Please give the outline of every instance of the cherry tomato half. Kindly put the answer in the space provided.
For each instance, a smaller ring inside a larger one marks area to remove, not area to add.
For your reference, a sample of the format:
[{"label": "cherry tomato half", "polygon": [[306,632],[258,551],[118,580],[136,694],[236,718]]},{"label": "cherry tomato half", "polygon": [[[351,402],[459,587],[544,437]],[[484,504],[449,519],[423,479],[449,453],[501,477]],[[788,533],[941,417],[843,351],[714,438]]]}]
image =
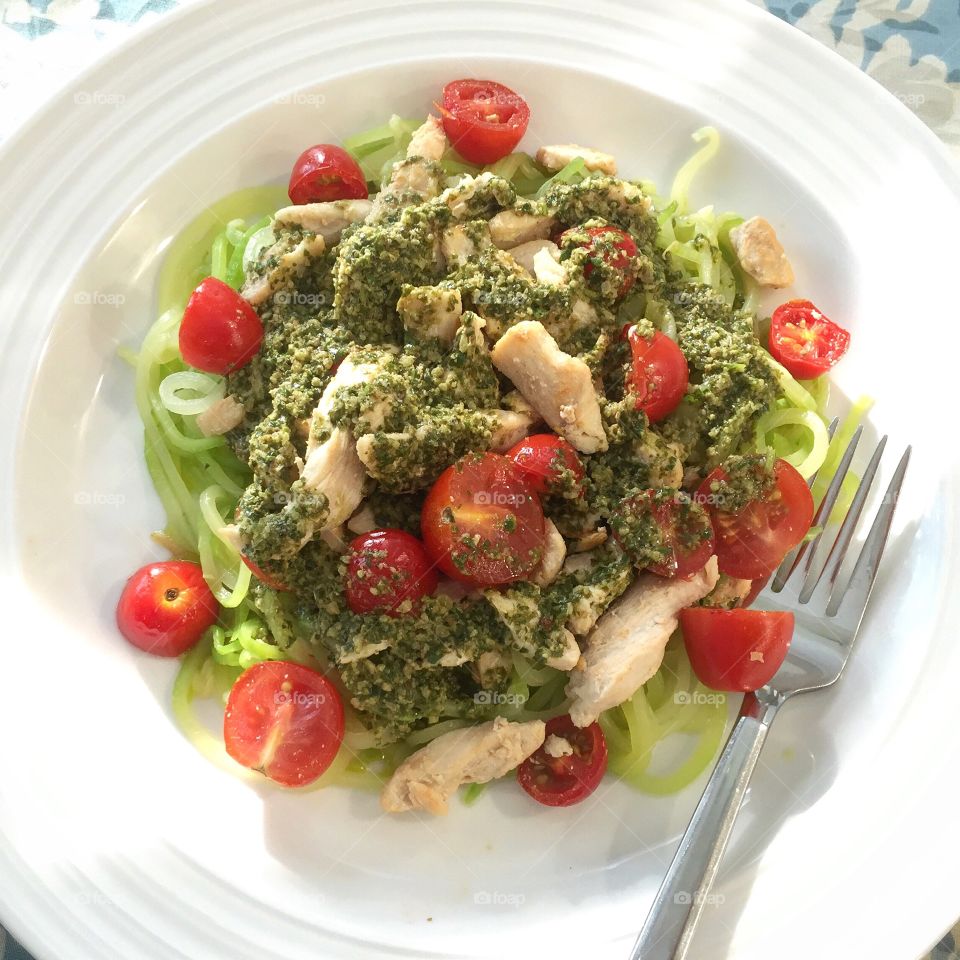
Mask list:
[{"label": "cherry tomato half", "polygon": [[512,153],[525,132],[530,118],[529,107],[524,99],[509,88],[493,81],[468,79],[460,79],[447,84],[443,90],[440,111],[445,132],[455,150],[468,162],[476,164],[492,164]]},{"label": "cherry tomato half", "polygon": [[538,497],[512,460],[494,453],[469,454],[442,473],[427,496],[421,514],[422,535],[431,557],[445,573],[456,580],[481,586],[492,586],[528,577],[541,561],[545,539],[545,521]]},{"label": "cherry tomato half", "polygon": [[506,456],[512,459],[532,488],[539,494],[564,494],[580,488],[585,474],[583,465],[574,447],[565,439],[552,434],[537,434],[526,437],[507,452]]},{"label": "cherry tomato half", "polygon": [[[714,552],[713,530],[709,514],[704,507],[677,491],[669,490],[646,490],[622,503],[611,521],[614,535],[634,564],[647,569],[660,576],[686,578],[702,569]],[[632,548],[631,530],[640,536],[642,549],[638,556]],[[650,552],[662,554],[664,559],[650,563]],[[648,549],[652,541],[654,550]]]},{"label": "cherry tomato half", "polygon": [[[547,806],[568,806],[582,801],[597,788],[607,768],[607,748],[605,738],[599,724],[595,722],[584,728],[576,727],[567,715],[554,718],[546,723],[546,743],[520,765],[517,775],[520,786],[534,799]],[[549,755],[545,748],[551,735],[567,742],[572,751],[568,755],[555,757]]]},{"label": "cherry tomato half", "polygon": [[423,543],[410,534],[398,529],[376,530],[360,535],[351,542],[347,557],[346,593],[348,603],[353,612],[362,614],[376,611],[396,617],[419,612],[420,599],[433,593],[438,584],[439,577]]},{"label": "cherry tomato half", "polygon": [[707,686],[717,690],[739,692],[754,691],[768,683],[784,661],[794,630],[793,613],[750,610],[691,607],[680,612],[680,622],[690,663],[698,678]]},{"label": "cherry tomato half", "polygon": [[245,554],[241,554],[241,558],[245,564],[258,579],[269,587],[275,590],[285,592],[290,591],[288,587],[275,577],[269,574],[265,571]]},{"label": "cherry tomato half", "polygon": [[589,261],[602,261],[615,272],[621,275],[622,279],[617,296],[621,298],[634,286],[635,276],[630,270],[637,253],[636,244],[630,234],[612,225],[585,228],[573,228],[561,234],[557,242],[562,243],[564,236],[575,232],[587,234],[590,239],[586,247],[589,259],[584,268],[584,277],[589,278],[594,271],[595,263]]},{"label": "cherry tomato half", "polygon": [[191,294],[184,312],[179,333],[179,348],[184,361],[195,368],[208,372],[223,375],[246,365],[258,353],[263,337],[263,326],[252,306],[228,285],[213,277],[207,277]]},{"label": "cherry tomato half", "polygon": [[293,167],[288,187],[288,194],[292,203],[298,205],[307,203],[351,199],[365,199],[369,196],[365,177],[358,164],[348,152],[339,146],[328,144],[317,144],[306,149],[297,159]]},{"label": "cherry tomato half", "polygon": [[809,530],[814,514],[814,504],[808,485],[793,466],[782,458],[775,462],[773,473],[773,488],[766,497],[752,501],[736,512],[725,512],[721,503],[716,503],[711,489],[713,484],[726,478],[723,468],[719,466],[704,480],[694,498],[709,507],[715,533],[715,550],[720,571],[736,578],[755,579],[765,577],[773,571],[791,549],[797,546]]},{"label": "cherry tomato half", "polygon": [[263,661],[247,669],[235,682],[228,697],[224,719],[224,739],[228,754],[240,764],[259,771],[269,778],[285,786],[301,786],[316,780],[331,764],[338,751],[344,735],[344,710],[339,694],[331,682],[320,673],[300,664],[282,661]]},{"label": "cherry tomato half", "polygon": [[175,657],[185,652],[197,642],[205,630],[216,622],[219,611],[218,603],[203,577],[199,564],[182,561],[165,561],[143,566],[128,579],[117,606],[116,619],[121,633],[134,647],[161,656]]},{"label": "cherry tomato half", "polygon": [[689,371],[686,359],[676,342],[657,330],[649,340],[640,335],[636,328],[631,326],[627,333],[632,355],[632,368],[628,376],[628,387],[634,391],[637,397],[637,408],[645,411],[651,423],[659,422],[675,410],[685,395],[689,382]]},{"label": "cherry tomato half", "polygon": [[810,300],[791,300],[776,308],[772,316],[769,337],[769,349],[773,357],[786,368],[793,377],[800,379],[813,379],[830,370],[846,352],[850,343],[850,333],[826,317]]}]

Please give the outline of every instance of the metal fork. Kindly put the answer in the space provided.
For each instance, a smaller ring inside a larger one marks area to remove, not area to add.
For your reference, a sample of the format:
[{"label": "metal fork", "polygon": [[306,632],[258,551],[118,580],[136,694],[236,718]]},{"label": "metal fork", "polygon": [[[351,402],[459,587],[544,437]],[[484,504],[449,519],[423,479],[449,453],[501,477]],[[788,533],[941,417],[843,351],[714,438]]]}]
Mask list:
[{"label": "metal fork", "polygon": [[[873,452],[856,493],[828,551],[822,546],[826,531],[786,556],[769,588],[760,595],[759,605],[793,611],[797,625],[787,658],[769,684],[745,697],[737,720],[691,820],[632,951],[630,960],[683,960],[688,951],[749,782],[771,724],[780,707],[793,695],[830,686],[838,680],[848,659],[871,594],[912,450],[908,446],[898,465],[850,575],[841,588],[837,583],[888,439],[884,435]],[[814,524],[826,528],[861,438],[862,427],[852,436],[814,518]]]}]

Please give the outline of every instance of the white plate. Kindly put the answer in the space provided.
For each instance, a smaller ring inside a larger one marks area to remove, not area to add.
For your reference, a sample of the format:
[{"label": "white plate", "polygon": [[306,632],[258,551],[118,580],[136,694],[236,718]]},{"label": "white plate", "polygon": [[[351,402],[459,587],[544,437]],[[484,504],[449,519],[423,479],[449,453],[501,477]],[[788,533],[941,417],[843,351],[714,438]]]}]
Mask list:
[{"label": "white plate", "polygon": [[700,958],[905,958],[918,955],[960,911],[954,873],[960,850],[954,744],[960,721],[956,526],[955,390],[958,179],[940,147],[906,109],[840,59],[747,3],[708,0],[422,3],[236,1],[186,7],[79,79],[6,144],[0,158],[5,215],[0,224],[0,380],[3,558],[0,708],[0,895],[6,924],[42,959],[189,957],[197,960],[380,956],[625,956],[699,793],[696,786],[674,799],[650,799],[612,783],[572,810],[541,810],[508,783],[444,820],[383,819],[373,797],[338,791],[298,794],[245,783],[205,762],[182,740],[168,712],[172,665],[136,654],[115,635],[111,613],[124,576],[154,553],[146,536],[162,519],[143,466],[129,370],[116,357],[117,344],[136,344],[151,321],[155,279],[166,243],[203,206],[236,188],[285,178],[291,160],[307,143],[337,139],[398,113],[421,115],[446,79],[466,75],[493,76],[524,92],[534,112],[526,144],[571,139],[611,149],[627,173],[665,182],[691,149],[689,134],[706,120],[722,129],[723,154],[696,186],[696,200],[770,218],[798,267],[797,289],[854,330],[854,349],[838,373],[839,392],[876,395],[873,424],[917,448],[889,556],[856,656],[840,688],[790,704],[772,734],[697,949]]}]

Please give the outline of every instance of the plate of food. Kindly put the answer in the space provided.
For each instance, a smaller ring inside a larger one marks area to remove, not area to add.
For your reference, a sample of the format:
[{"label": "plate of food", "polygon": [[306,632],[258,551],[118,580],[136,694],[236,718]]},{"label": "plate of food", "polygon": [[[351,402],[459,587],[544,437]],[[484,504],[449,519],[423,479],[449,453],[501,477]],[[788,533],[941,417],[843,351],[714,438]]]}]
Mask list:
[{"label": "plate of food", "polygon": [[[0,154],[0,172],[16,200],[4,226],[3,397],[14,428],[3,437],[8,668],[0,674],[4,775],[0,793],[0,879],[6,923],[40,957],[488,956],[547,944],[554,955],[626,956],[745,692],[769,681],[790,648],[791,618],[750,604],[786,553],[818,535],[813,514],[855,429],[913,444],[915,456],[873,602],[841,689],[789,705],[771,736],[693,953],[754,958],[774,939],[782,956],[917,955],[954,917],[943,851],[960,847],[948,807],[956,776],[929,735],[956,722],[953,696],[956,459],[939,423],[949,395],[951,250],[941,234],[960,198],[951,164],[906,109],[839,60],[749,4],[651,3],[642,16],[612,0],[585,14],[565,4],[282,5],[266,24],[247,2],[190,6],[123,47],[47,106]],[[840,492],[839,517],[858,488],[853,474]],[[921,899],[913,879],[922,872],[934,887]]]}]

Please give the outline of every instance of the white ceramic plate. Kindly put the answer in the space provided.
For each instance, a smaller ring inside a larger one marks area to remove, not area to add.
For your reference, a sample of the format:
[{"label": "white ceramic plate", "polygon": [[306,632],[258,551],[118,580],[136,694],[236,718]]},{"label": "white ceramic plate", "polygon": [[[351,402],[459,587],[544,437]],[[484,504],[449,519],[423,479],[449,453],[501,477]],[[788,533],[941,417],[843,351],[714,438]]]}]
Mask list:
[{"label": "white ceramic plate", "polygon": [[697,798],[698,786],[673,799],[651,799],[612,783],[572,810],[541,810],[508,783],[442,821],[382,818],[374,797],[338,791],[298,794],[242,782],[202,760],[177,733],[167,705],[173,668],[127,648],[112,628],[112,610],[124,576],[155,553],[146,535],[162,520],[142,462],[130,373],[116,355],[117,344],[136,345],[151,320],[155,281],[166,243],[199,209],[235,188],[285,179],[292,158],[309,142],[336,140],[397,113],[422,115],[446,79],[490,75],[524,92],[534,112],[526,144],[572,139],[614,151],[626,173],[665,181],[690,151],[689,133],[708,120],[724,133],[722,155],[696,187],[695,200],[765,215],[776,225],[798,270],[797,288],[853,330],[855,348],[838,373],[838,393],[875,395],[874,426],[917,448],[887,561],[858,651],[840,689],[791,703],[774,729],[695,953],[699,958],[905,958],[918,955],[960,911],[954,878],[960,847],[954,743],[960,722],[956,522],[958,472],[954,449],[958,180],[941,148],[904,107],[840,59],[747,3],[714,0],[442,2],[235,0],[186,7],[79,79],[4,146],[0,161],[5,216],[0,223],[0,340],[2,619],[0,635],[0,895],[4,921],[42,960],[134,957],[197,960],[381,956],[625,956]]}]

